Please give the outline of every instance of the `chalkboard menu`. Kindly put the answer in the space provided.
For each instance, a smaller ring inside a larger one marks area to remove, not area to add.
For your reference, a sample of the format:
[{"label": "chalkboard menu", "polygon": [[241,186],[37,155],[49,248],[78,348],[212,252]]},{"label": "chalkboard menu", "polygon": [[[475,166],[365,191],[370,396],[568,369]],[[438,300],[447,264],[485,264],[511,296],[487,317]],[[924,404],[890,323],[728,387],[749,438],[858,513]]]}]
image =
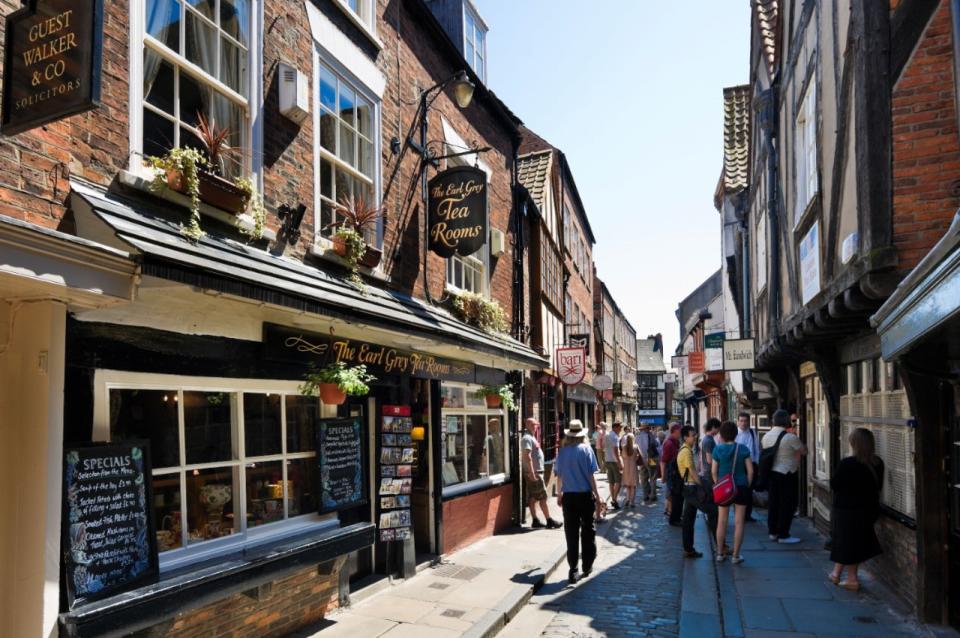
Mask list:
[{"label": "chalkboard menu", "polygon": [[325,419],[317,422],[319,476],[321,499],[319,509],[321,513],[334,511],[362,505],[368,502],[365,485],[363,431],[360,418],[348,418],[344,419]]},{"label": "chalkboard menu", "polygon": [[68,602],[71,606],[104,597],[155,576],[158,571],[155,529],[149,505],[152,501],[148,444],[145,440],[120,443],[102,444],[65,448],[64,477],[64,517],[62,546]]}]

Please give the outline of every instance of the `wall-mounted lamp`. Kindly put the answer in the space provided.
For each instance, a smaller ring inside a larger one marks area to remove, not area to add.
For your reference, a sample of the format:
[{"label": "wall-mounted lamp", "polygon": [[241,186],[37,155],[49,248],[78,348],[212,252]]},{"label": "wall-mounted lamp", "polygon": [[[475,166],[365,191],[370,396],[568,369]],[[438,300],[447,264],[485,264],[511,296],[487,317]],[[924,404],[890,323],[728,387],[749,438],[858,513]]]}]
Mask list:
[{"label": "wall-mounted lamp", "polygon": [[414,426],[411,430],[411,440],[416,441],[423,441],[425,438],[425,426]]},{"label": "wall-mounted lamp", "polygon": [[288,244],[292,245],[296,244],[300,237],[300,226],[302,222],[306,208],[305,204],[299,203],[294,209],[284,203],[278,207],[277,214],[283,223],[281,234],[286,237]]}]

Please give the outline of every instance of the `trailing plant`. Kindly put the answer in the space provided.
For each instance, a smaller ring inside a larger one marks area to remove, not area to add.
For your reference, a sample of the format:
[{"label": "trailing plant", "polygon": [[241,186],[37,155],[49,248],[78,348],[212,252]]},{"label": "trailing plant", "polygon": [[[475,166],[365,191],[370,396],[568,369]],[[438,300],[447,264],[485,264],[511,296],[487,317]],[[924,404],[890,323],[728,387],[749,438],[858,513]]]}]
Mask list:
[{"label": "trailing plant", "polygon": [[255,185],[250,179],[243,177],[239,177],[234,182],[236,186],[247,193],[249,212],[254,221],[254,228],[249,231],[243,228],[239,229],[241,233],[255,240],[260,240],[263,236],[266,215],[262,196],[258,191]]},{"label": "trailing plant", "polygon": [[351,396],[366,396],[369,392],[369,383],[375,381],[376,377],[367,372],[365,365],[348,366],[345,362],[335,362],[319,368],[311,364],[304,378],[304,383],[299,386],[298,390],[302,395],[311,396],[317,395],[321,384],[329,383],[337,385],[340,390]]},{"label": "trailing plant", "polygon": [[340,226],[333,235],[345,244],[346,251],[344,257],[351,272],[348,278],[351,283],[362,290],[366,288],[358,272],[358,268],[359,262],[365,253],[367,248],[365,241],[361,233],[355,229],[348,226]]},{"label": "trailing plant", "polygon": [[488,396],[498,396],[503,407],[509,411],[513,411],[516,406],[513,391],[509,385],[485,385],[475,393],[477,398],[484,398]]},{"label": "trailing plant", "polygon": [[172,149],[162,157],[151,156],[147,158],[149,165],[157,171],[151,183],[151,189],[157,192],[168,185],[168,175],[178,173],[184,181],[186,193],[190,199],[190,221],[185,227],[182,223],[180,229],[182,235],[197,243],[205,234],[200,225],[200,202],[198,169],[207,166],[207,160],[201,152],[189,147],[179,147]]},{"label": "trailing plant", "polygon": [[462,292],[455,295],[453,299],[453,306],[456,313],[464,322],[488,332],[506,332],[508,328],[506,314],[497,302],[474,293]]}]

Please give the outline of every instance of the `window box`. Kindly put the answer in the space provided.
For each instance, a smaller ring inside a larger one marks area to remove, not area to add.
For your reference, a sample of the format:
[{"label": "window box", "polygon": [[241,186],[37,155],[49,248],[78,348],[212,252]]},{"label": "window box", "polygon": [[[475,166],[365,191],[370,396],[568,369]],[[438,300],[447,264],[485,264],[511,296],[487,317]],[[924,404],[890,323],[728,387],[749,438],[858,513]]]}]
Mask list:
[{"label": "window box", "polygon": [[[238,214],[244,211],[248,203],[248,194],[230,181],[209,172],[201,170],[197,171],[200,201],[233,214]],[[168,187],[182,194],[186,194],[187,186],[182,174],[178,171],[168,170],[166,176],[166,182]]]},{"label": "window box", "polygon": [[368,245],[364,254],[359,261],[360,264],[372,270],[378,267],[382,259],[382,251],[379,249],[372,246]]}]

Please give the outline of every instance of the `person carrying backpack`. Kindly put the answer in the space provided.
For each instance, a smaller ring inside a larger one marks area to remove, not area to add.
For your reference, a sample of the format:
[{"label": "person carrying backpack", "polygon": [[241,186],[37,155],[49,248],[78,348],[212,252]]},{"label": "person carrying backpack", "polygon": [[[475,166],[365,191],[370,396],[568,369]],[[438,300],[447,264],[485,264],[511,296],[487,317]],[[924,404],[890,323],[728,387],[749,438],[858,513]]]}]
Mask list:
[{"label": "person carrying backpack", "polygon": [[764,447],[760,461],[761,473],[760,482],[769,488],[768,522],[768,531],[770,540],[785,544],[795,544],[802,540],[789,534],[793,518],[798,502],[799,494],[798,469],[801,457],[807,454],[807,448],[790,427],[789,414],[785,409],[777,409],[773,415],[773,428],[761,439]]}]

